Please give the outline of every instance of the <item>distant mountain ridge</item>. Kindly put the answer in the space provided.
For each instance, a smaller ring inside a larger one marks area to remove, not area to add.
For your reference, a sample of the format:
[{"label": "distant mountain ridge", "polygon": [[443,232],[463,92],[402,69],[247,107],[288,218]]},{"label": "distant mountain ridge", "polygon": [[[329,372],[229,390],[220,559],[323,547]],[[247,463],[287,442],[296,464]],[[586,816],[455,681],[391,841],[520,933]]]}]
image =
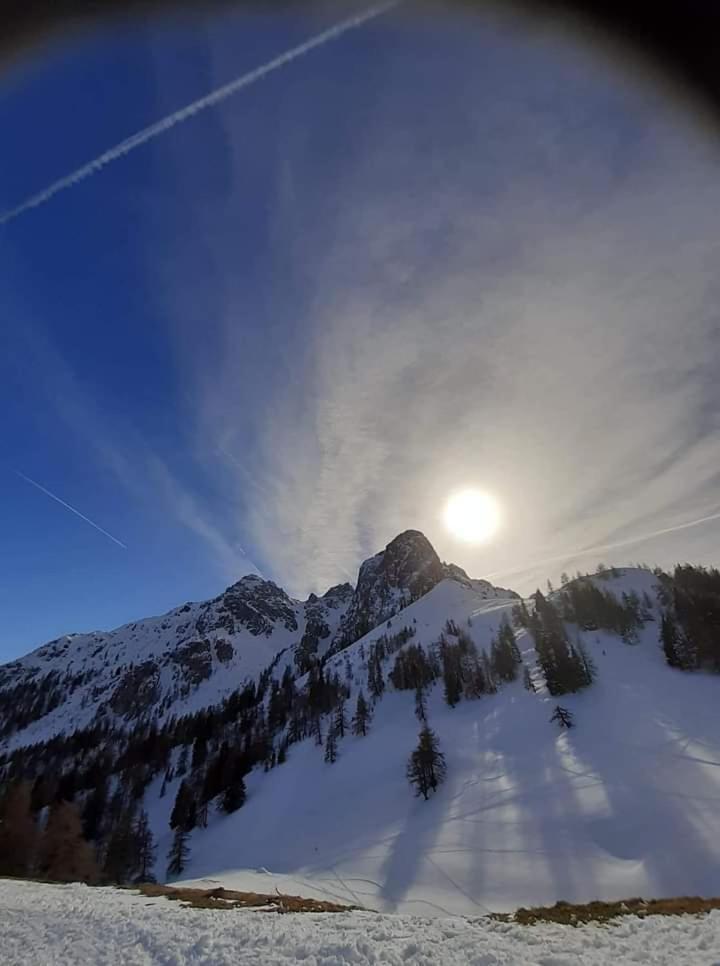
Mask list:
[{"label": "distant mountain ridge", "polygon": [[518,596],[484,581],[472,581],[459,566],[443,563],[428,540],[420,531],[408,530],[394,538],[385,549],[361,564],[356,587],[348,583],[336,585],[321,596],[311,594],[306,601],[295,600],[273,582],[253,574],[245,576],[210,601],[187,603],[161,616],[134,621],[110,631],[65,635],[0,668],[0,739],[12,748],[85,727],[98,718],[115,724],[132,723],[149,715],[160,721],[170,714],[183,714],[213,705],[273,664],[284,653],[291,652],[296,672],[303,673],[323,654],[340,651],[448,578],[475,588],[486,598],[508,598]]}]

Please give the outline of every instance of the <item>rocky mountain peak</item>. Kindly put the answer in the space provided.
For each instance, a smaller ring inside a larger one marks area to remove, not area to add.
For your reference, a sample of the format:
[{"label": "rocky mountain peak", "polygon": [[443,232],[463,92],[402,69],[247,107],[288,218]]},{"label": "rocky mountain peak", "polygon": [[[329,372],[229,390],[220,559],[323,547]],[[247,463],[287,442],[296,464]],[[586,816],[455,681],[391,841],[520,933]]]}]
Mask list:
[{"label": "rocky mountain peak", "polygon": [[446,576],[442,562],[427,538],[418,530],[407,530],[395,537],[384,550],[365,561],[360,567],[357,585],[346,614],[337,635],[334,647],[339,649],[356,640],[374,627],[429,591]]},{"label": "rocky mountain peak", "polygon": [[291,631],[297,630],[298,627],[293,603],[285,591],[274,583],[255,574],[248,574],[229,587],[218,597],[209,603],[209,607],[214,613],[214,624],[209,629],[223,628],[234,634],[237,625],[242,624],[255,635],[263,634],[269,636],[278,622]]},{"label": "rocky mountain peak", "polygon": [[322,599],[331,605],[335,602],[341,603],[349,601],[354,592],[354,587],[348,582],[332,586],[322,595]]}]

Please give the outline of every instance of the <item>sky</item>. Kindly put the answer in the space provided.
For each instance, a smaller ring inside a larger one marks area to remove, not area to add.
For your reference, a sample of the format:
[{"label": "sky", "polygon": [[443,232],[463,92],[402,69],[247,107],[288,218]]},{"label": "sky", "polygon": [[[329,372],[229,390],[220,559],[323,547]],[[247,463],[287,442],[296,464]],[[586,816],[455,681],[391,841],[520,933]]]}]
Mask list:
[{"label": "sky", "polygon": [[[459,10],[430,13],[406,3],[313,49],[0,226],[0,403],[4,445],[0,461],[0,660],[8,660],[62,633],[109,627],[216,594],[246,573],[257,571],[299,597],[355,577],[360,562],[406,528],[425,531],[442,558],[521,591],[599,562],[717,563],[720,519],[685,528],[684,524],[720,512],[719,317],[720,138],[642,74],[565,35]],[[226,10],[189,18],[117,23],[67,38],[5,67],[0,82],[0,210],[9,210],[137,131],[302,43],[364,6],[345,3],[265,15]],[[466,485],[490,491],[503,507],[503,525],[490,544],[459,543],[442,524],[447,495]]]}]

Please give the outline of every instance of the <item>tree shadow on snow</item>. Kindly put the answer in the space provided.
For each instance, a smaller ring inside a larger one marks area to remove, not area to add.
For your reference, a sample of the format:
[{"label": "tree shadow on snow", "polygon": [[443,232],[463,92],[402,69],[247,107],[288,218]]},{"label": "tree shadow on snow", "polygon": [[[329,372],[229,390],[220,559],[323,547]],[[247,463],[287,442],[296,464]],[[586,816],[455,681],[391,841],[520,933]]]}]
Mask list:
[{"label": "tree shadow on snow", "polygon": [[[421,797],[413,799],[408,807],[403,828],[393,839],[380,872],[380,895],[391,911],[395,911],[406,898],[411,887],[417,883],[420,867],[425,863],[432,864],[428,856],[435,842],[454,789],[453,773],[449,772],[446,782],[426,801]],[[437,868],[432,871],[433,879],[437,874]],[[423,891],[420,884],[419,892]]]},{"label": "tree shadow on snow", "polygon": [[[600,721],[581,722],[582,706],[579,702],[578,727],[568,732],[568,741],[577,759],[601,778],[608,802],[607,814],[588,821],[587,832],[599,848],[617,859],[641,862],[653,896],[688,894],[715,894],[720,888],[720,877],[717,871],[720,860],[720,770],[717,745],[708,747],[707,759],[683,754],[685,735],[671,706],[658,700],[657,690],[636,681],[616,685],[613,713]],[[692,741],[693,715],[688,713],[685,723]],[[711,736],[701,729],[707,741]]]}]

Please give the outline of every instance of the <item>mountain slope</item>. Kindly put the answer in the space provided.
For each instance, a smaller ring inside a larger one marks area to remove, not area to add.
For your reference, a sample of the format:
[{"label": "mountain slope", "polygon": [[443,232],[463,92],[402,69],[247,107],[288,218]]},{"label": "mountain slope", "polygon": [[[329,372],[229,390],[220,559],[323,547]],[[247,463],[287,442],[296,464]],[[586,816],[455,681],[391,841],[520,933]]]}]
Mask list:
[{"label": "mountain slope", "polygon": [[211,601],[184,604],[166,614],[133,622],[111,631],[67,635],[41,647],[25,657],[0,667],[0,748],[10,749],[29,745],[103,721],[113,728],[132,728],[140,721],[162,722],[215,705],[272,666],[288,667],[301,676],[330,650],[340,650],[417,599],[448,576],[489,597],[513,595],[484,581],[471,581],[461,568],[441,562],[428,540],[419,531],[406,531],[361,566],[356,588],[347,583],[330,588],[321,598],[313,594],[305,602],[292,599],[276,583],[248,574]]},{"label": "mountain slope", "polygon": [[169,714],[183,714],[215,703],[266,668],[285,648],[331,635],[345,612],[353,590],[348,584],[333,588],[322,598],[312,597],[303,603],[292,599],[273,583],[250,574],[210,601],[186,604],[162,616],[137,621],[108,632],[69,635],[45,645],[21,659],[0,668],[0,726],[9,737],[8,748],[28,744],[88,725],[99,717],[127,727],[148,714],[159,723]]},{"label": "mountain slope", "polygon": [[[599,671],[590,689],[559,700],[575,714],[576,727],[564,733],[548,720],[557,702],[541,687],[535,695],[515,682],[496,694],[448,708],[438,683],[428,699],[428,717],[447,759],[448,780],[427,803],[411,796],[404,767],[418,735],[411,692],[388,692],[378,704],[368,737],[343,739],[338,762],[329,766],[311,739],[291,747],[288,763],[266,774],[253,772],[248,781],[248,801],[241,810],[192,833],[192,857],[185,876],[265,891],[275,883],[288,891],[334,896],[376,909],[424,914],[472,914],[560,900],[578,901],[634,895],[717,894],[720,844],[720,731],[716,710],[720,680],[708,675],[684,675],[665,666],[657,640],[657,624],[647,622],[635,646],[601,630],[581,635]],[[510,602],[481,600],[459,583],[445,581],[403,612],[402,620],[417,627],[414,643],[431,643],[441,631],[447,616],[466,625],[479,646],[487,646]],[[604,589],[654,593],[655,578],[643,571],[626,571],[618,580],[602,582]],[[339,667],[349,657],[356,680],[364,680],[362,652],[367,653],[375,631],[336,658]],[[518,640],[524,661],[539,681],[532,639],[524,632]],[[167,804],[157,800],[152,816],[167,845]],[[280,878],[251,871],[262,867]]]}]

